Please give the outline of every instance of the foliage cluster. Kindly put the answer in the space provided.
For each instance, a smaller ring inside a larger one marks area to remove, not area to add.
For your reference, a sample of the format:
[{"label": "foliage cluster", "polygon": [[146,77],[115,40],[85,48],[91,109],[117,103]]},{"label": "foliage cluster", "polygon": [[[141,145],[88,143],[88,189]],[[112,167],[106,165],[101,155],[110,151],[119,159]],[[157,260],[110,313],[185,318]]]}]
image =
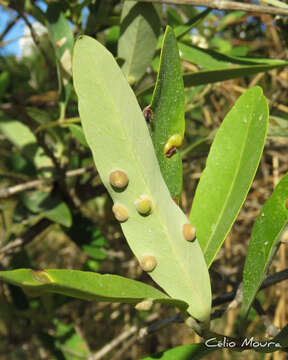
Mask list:
[{"label": "foliage cluster", "polygon": [[[0,35],[0,154],[0,280],[0,352],[4,359],[43,358],[52,359],[135,359],[154,352],[174,348],[156,356],[166,359],[197,359],[221,356],[228,349],[210,348],[199,342],[198,334],[205,339],[214,338],[223,343],[224,332],[231,343],[235,343],[231,358],[240,351],[243,338],[249,336],[270,339],[281,346],[283,357],[288,346],[286,310],[287,288],[279,296],[275,296],[275,284],[288,278],[285,241],[288,211],[287,138],[287,52],[285,19],[236,11],[226,13],[188,6],[170,6],[132,1],[87,0],[83,1],[11,1],[1,1],[2,10],[10,14],[11,21]],[[21,20],[31,32],[30,42],[26,43],[25,56],[16,57],[5,53],[5,36]],[[259,352],[275,352],[278,347],[257,346],[249,352],[254,360]],[[167,314],[175,331],[173,336],[164,328],[148,338],[149,333],[167,323]],[[47,30],[39,35],[34,20]],[[256,296],[259,289],[271,286],[268,290]],[[229,326],[229,316],[233,313],[233,326]],[[270,267],[273,274],[265,278]],[[213,297],[211,312],[211,284]]]}]

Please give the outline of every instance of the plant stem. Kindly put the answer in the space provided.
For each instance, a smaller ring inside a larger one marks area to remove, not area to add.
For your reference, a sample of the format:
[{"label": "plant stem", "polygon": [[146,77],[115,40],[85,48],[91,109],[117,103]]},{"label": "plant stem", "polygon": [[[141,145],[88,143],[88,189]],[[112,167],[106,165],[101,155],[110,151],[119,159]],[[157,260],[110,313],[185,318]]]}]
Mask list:
[{"label": "plant stem", "polygon": [[168,4],[181,5],[193,5],[201,7],[206,7],[221,10],[229,10],[227,11],[235,10],[239,10],[249,12],[266,14],[275,15],[288,15],[288,9],[266,6],[245,3],[241,2],[222,0],[136,0],[142,2],[159,3],[164,4],[164,3]]}]

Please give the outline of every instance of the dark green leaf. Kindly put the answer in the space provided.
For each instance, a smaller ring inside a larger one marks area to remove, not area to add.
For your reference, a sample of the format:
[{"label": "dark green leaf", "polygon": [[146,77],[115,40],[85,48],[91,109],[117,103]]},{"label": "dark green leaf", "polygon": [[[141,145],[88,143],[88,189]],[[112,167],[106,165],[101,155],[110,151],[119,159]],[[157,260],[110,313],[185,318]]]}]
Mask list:
[{"label": "dark green leaf", "polygon": [[208,8],[191,18],[185,25],[181,25],[177,26],[174,30],[176,38],[179,39],[185,35],[185,34],[189,33],[192,29],[197,27],[201,21],[205,19],[209,14],[212,10],[213,9]]},{"label": "dark green leaf", "polygon": [[192,344],[188,345],[180,346],[158,353],[152,355],[144,358],[141,360],[153,360],[157,359],[166,360],[197,360],[202,358],[212,352],[216,350],[215,348],[208,348],[205,344],[201,343],[197,344]]},{"label": "dark green leaf", "polygon": [[256,172],[264,146],[268,122],[268,105],[260,87],[254,87],[245,92],[237,101],[232,109],[225,118],[216,135],[210,150],[205,169],[200,179],[196,192],[190,216],[190,220],[196,228],[196,235],[204,253],[207,265],[210,265],[226,237],[245,199]]},{"label": "dark green leaf", "polygon": [[32,212],[32,213],[39,214],[55,222],[65,226],[70,227],[72,223],[72,219],[70,211],[67,205],[57,197],[54,196],[49,193],[44,192],[35,190],[36,191],[21,194],[21,199],[26,208]]},{"label": "dark green leaf", "polygon": [[219,82],[236,78],[241,77],[248,76],[262,72],[266,72],[274,68],[281,68],[287,66],[287,63],[277,63],[279,64],[255,65],[235,67],[228,69],[229,68],[222,69],[202,71],[184,74],[183,78],[185,87],[189,87],[204,84]]},{"label": "dark green leaf", "polygon": [[56,323],[56,327],[55,342],[57,347],[60,348],[64,355],[66,360],[75,360],[88,359],[89,355],[89,350],[85,341],[79,332],[76,332],[74,326],[71,324],[68,325],[63,322],[59,321],[55,321]]},{"label": "dark green leaf", "polygon": [[282,347],[284,347],[288,348],[288,325],[286,325],[275,337],[273,340],[273,341],[278,342],[280,343]]},{"label": "dark green leaf", "polygon": [[241,66],[245,68],[250,66],[257,65],[267,66],[270,65],[272,70],[273,66],[287,66],[288,62],[286,61],[272,59],[243,57],[235,57],[226,55],[213,50],[201,48],[194,45],[189,45],[179,42],[178,44],[181,55],[181,59],[192,63],[198,65],[202,69],[208,70],[210,71],[219,69],[223,71],[225,68],[229,68],[233,69],[233,65],[236,69]]},{"label": "dark green leaf", "polygon": [[280,117],[274,116],[270,116],[269,123],[269,125],[267,137],[272,138],[287,138],[288,136],[288,120]]},{"label": "dark green leaf", "polygon": [[98,247],[90,245],[83,245],[82,248],[83,251],[90,257],[95,260],[103,260],[107,257],[106,254],[101,251]]},{"label": "dark green leaf", "polygon": [[65,202],[60,202],[54,207],[52,209],[45,212],[43,214],[45,217],[55,222],[67,227],[70,227],[72,223],[72,217],[69,208],[66,204]]},{"label": "dark green leaf", "polygon": [[154,146],[162,174],[172,197],[178,200],[182,189],[182,164],[181,155],[177,147],[176,153],[167,159],[164,148],[170,137],[178,133],[183,140],[185,128],[185,120],[184,116],[185,106],[185,95],[177,42],[173,31],[171,27],[167,27],[164,37],[160,60],[160,66],[155,89],[153,95],[151,106],[153,112],[153,116],[151,126],[151,133]]},{"label": "dark green leaf", "polygon": [[15,120],[12,120],[8,118],[0,113],[0,131],[8,138],[10,142],[16,146],[27,159],[34,162],[35,166],[39,171],[41,168],[45,169],[52,166],[52,160],[46,156],[41,148],[37,144],[36,138],[32,131],[25,125],[19,121]]},{"label": "dark green leaf", "polygon": [[167,22],[168,26],[175,27],[178,25],[183,25],[183,21],[180,15],[176,10],[176,9],[169,7],[168,6],[166,10],[167,18]]},{"label": "dark green leaf", "polygon": [[137,303],[143,300],[148,299],[161,303],[177,306],[183,309],[187,307],[186,303],[182,301],[169,298],[168,296],[156,289],[143,283],[116,275],[107,274],[105,275],[95,273],[76,270],[58,270],[54,269],[34,271],[29,269],[20,269],[9,271],[0,271],[0,280],[22,287],[28,290],[41,292],[56,293],[91,301],[123,302],[124,303]]},{"label": "dark green leaf", "polygon": [[8,88],[10,81],[10,73],[6,71],[3,71],[0,75],[0,100],[2,100],[2,98],[5,94],[7,88]]},{"label": "dark green leaf", "polygon": [[79,142],[80,144],[86,147],[88,147],[88,146],[83,130],[81,126],[73,124],[72,124],[68,126],[70,127],[69,128],[72,133],[76,138]]},{"label": "dark green leaf", "polygon": [[243,278],[243,291],[242,316],[246,316],[259,288],[270,263],[278,248],[279,244],[279,235],[286,224],[288,219],[288,173],[279,182],[270,198],[266,202],[261,211],[253,227],[251,238],[245,263]]}]

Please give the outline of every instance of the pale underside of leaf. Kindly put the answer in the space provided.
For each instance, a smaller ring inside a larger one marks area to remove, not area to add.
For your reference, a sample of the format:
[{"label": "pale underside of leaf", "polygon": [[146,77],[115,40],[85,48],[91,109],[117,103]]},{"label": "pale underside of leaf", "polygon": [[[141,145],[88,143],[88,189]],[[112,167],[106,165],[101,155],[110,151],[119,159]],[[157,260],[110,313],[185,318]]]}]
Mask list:
[{"label": "pale underside of leaf", "polygon": [[131,84],[138,80],[143,76],[153,57],[156,48],[158,35],[160,30],[160,21],[153,4],[141,3],[134,1],[124,1],[121,17],[121,32],[118,44],[118,57],[125,59],[122,70]]},{"label": "pale underside of leaf", "polygon": [[[189,310],[192,315],[206,322],[209,317],[211,298],[209,276],[201,250],[197,242],[189,243],[184,240],[182,234],[182,227],[188,220],[171,198],[161,175],[152,143],[144,118],[135,97],[112,56],[102,45],[90,38],[84,37],[76,43],[73,66],[75,87],[79,98],[79,109],[85,134],[92,151],[96,165],[102,180],[114,201],[124,204],[128,211],[129,219],[121,225],[129,244],[139,261],[143,255],[148,254],[155,256],[158,264],[151,276],[170,296],[184,300],[190,305]],[[118,169],[125,171],[129,178],[129,184],[126,190],[122,192],[114,192],[109,183],[109,176],[110,172]],[[153,213],[146,217],[140,216],[135,209],[135,200],[144,194],[151,198],[153,205]]]}]

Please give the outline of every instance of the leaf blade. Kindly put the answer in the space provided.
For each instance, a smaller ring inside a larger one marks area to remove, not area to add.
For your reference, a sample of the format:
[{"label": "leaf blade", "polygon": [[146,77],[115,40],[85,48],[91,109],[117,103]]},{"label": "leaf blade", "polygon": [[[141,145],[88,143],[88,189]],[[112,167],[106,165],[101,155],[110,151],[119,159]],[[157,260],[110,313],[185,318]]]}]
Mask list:
[{"label": "leaf blade", "polygon": [[142,360],[151,360],[159,358],[161,358],[161,360],[175,360],[173,359],[182,360],[197,360],[202,358],[208,354],[216,350],[215,348],[208,348],[204,343],[200,343],[198,344],[193,344],[181,346],[178,346],[168,350],[143,358]]},{"label": "leaf blade", "polygon": [[118,57],[123,58],[125,61],[122,67],[123,72],[130,83],[133,84],[143,76],[151,62],[156,49],[158,36],[160,32],[160,20],[157,12],[153,4],[145,4],[134,1],[125,1],[123,7],[121,17],[120,37],[118,43]]},{"label": "leaf blade", "polygon": [[251,237],[245,262],[243,277],[243,299],[241,313],[242,317],[246,316],[261,284],[262,280],[275,253],[279,244],[279,235],[286,224],[288,220],[288,210],[286,207],[285,202],[287,198],[288,180],[288,173],[279,182],[270,198],[265,203],[253,227]]},{"label": "leaf blade", "polygon": [[174,305],[183,308],[188,307],[185,302],[169,298],[168,296],[153,287],[138,281],[129,279],[116,275],[106,274],[104,275],[92,272],[76,270],[68,270],[52,269],[35,271],[28,269],[17,269],[17,270],[0,271],[0,280],[34,291],[57,293],[78,298],[84,300],[88,300],[131,303],[137,303],[142,300],[149,299],[162,303]]},{"label": "leaf blade", "polygon": [[[140,262],[146,254],[155,256],[158,264],[154,270],[149,274],[171,297],[181,299],[189,303],[189,311],[197,318],[202,321],[209,321],[211,301],[211,294],[209,276],[202,252],[197,241],[191,243],[185,240],[182,233],[182,226],[187,222],[187,218],[171,198],[160,171],[150,135],[141,110],[132,91],[112,56],[101,44],[89,37],[84,36],[76,42],[74,50],[73,71],[75,88],[78,95],[80,116],[82,121],[85,135],[92,152],[100,177],[115,203],[121,203],[126,207],[129,217],[127,221],[121,223],[122,229],[131,248]],[[109,178],[112,170],[124,170],[130,180],[127,189],[121,192],[114,191],[111,186]],[[143,193],[151,199],[153,210],[149,216],[140,216],[135,207],[135,202]],[[97,119],[106,119],[98,122]]]},{"label": "leaf blade", "polygon": [[151,126],[151,134],[155,150],[160,167],[162,175],[167,185],[172,197],[179,200],[182,187],[182,161],[180,151],[177,149],[175,154],[169,158],[165,157],[164,150],[165,144],[172,135],[179,134],[183,140],[185,128],[185,95],[177,42],[172,28],[168,26],[165,33],[160,58],[160,64],[155,88],[150,106],[153,112],[153,116]]},{"label": "leaf blade", "polygon": [[215,70],[220,69],[231,68],[235,66],[243,67],[257,65],[275,66],[279,65],[286,66],[288,62],[282,60],[261,58],[245,57],[230,56],[210,49],[201,48],[194,45],[189,45],[179,42],[178,44],[181,56],[181,59],[197,65],[202,69],[209,70]]},{"label": "leaf blade", "polygon": [[194,199],[190,216],[190,220],[196,227],[197,237],[204,253],[207,264],[209,266],[222,244],[236,217],[244,201],[257,169],[265,142],[268,123],[268,108],[267,101],[263,96],[261,88],[255,86],[244,93],[237,101],[235,105],[225,118],[217,133],[209,153],[205,169],[200,179]]},{"label": "leaf blade", "polygon": [[57,64],[57,71],[60,97],[59,101],[60,105],[60,117],[64,117],[65,109],[71,93],[72,87],[71,81],[72,79],[72,54],[74,37],[72,29],[65,15],[65,5],[58,3],[50,3],[46,12],[46,17],[48,25],[48,33],[54,48]]},{"label": "leaf blade", "polygon": [[272,69],[285,67],[288,64],[284,63],[278,64],[265,65],[265,64],[247,66],[243,66],[231,68],[227,68],[214,70],[208,70],[184,74],[183,78],[185,87],[189,87],[206,84],[224,81],[245,76],[248,76],[262,72],[266,72]]}]

